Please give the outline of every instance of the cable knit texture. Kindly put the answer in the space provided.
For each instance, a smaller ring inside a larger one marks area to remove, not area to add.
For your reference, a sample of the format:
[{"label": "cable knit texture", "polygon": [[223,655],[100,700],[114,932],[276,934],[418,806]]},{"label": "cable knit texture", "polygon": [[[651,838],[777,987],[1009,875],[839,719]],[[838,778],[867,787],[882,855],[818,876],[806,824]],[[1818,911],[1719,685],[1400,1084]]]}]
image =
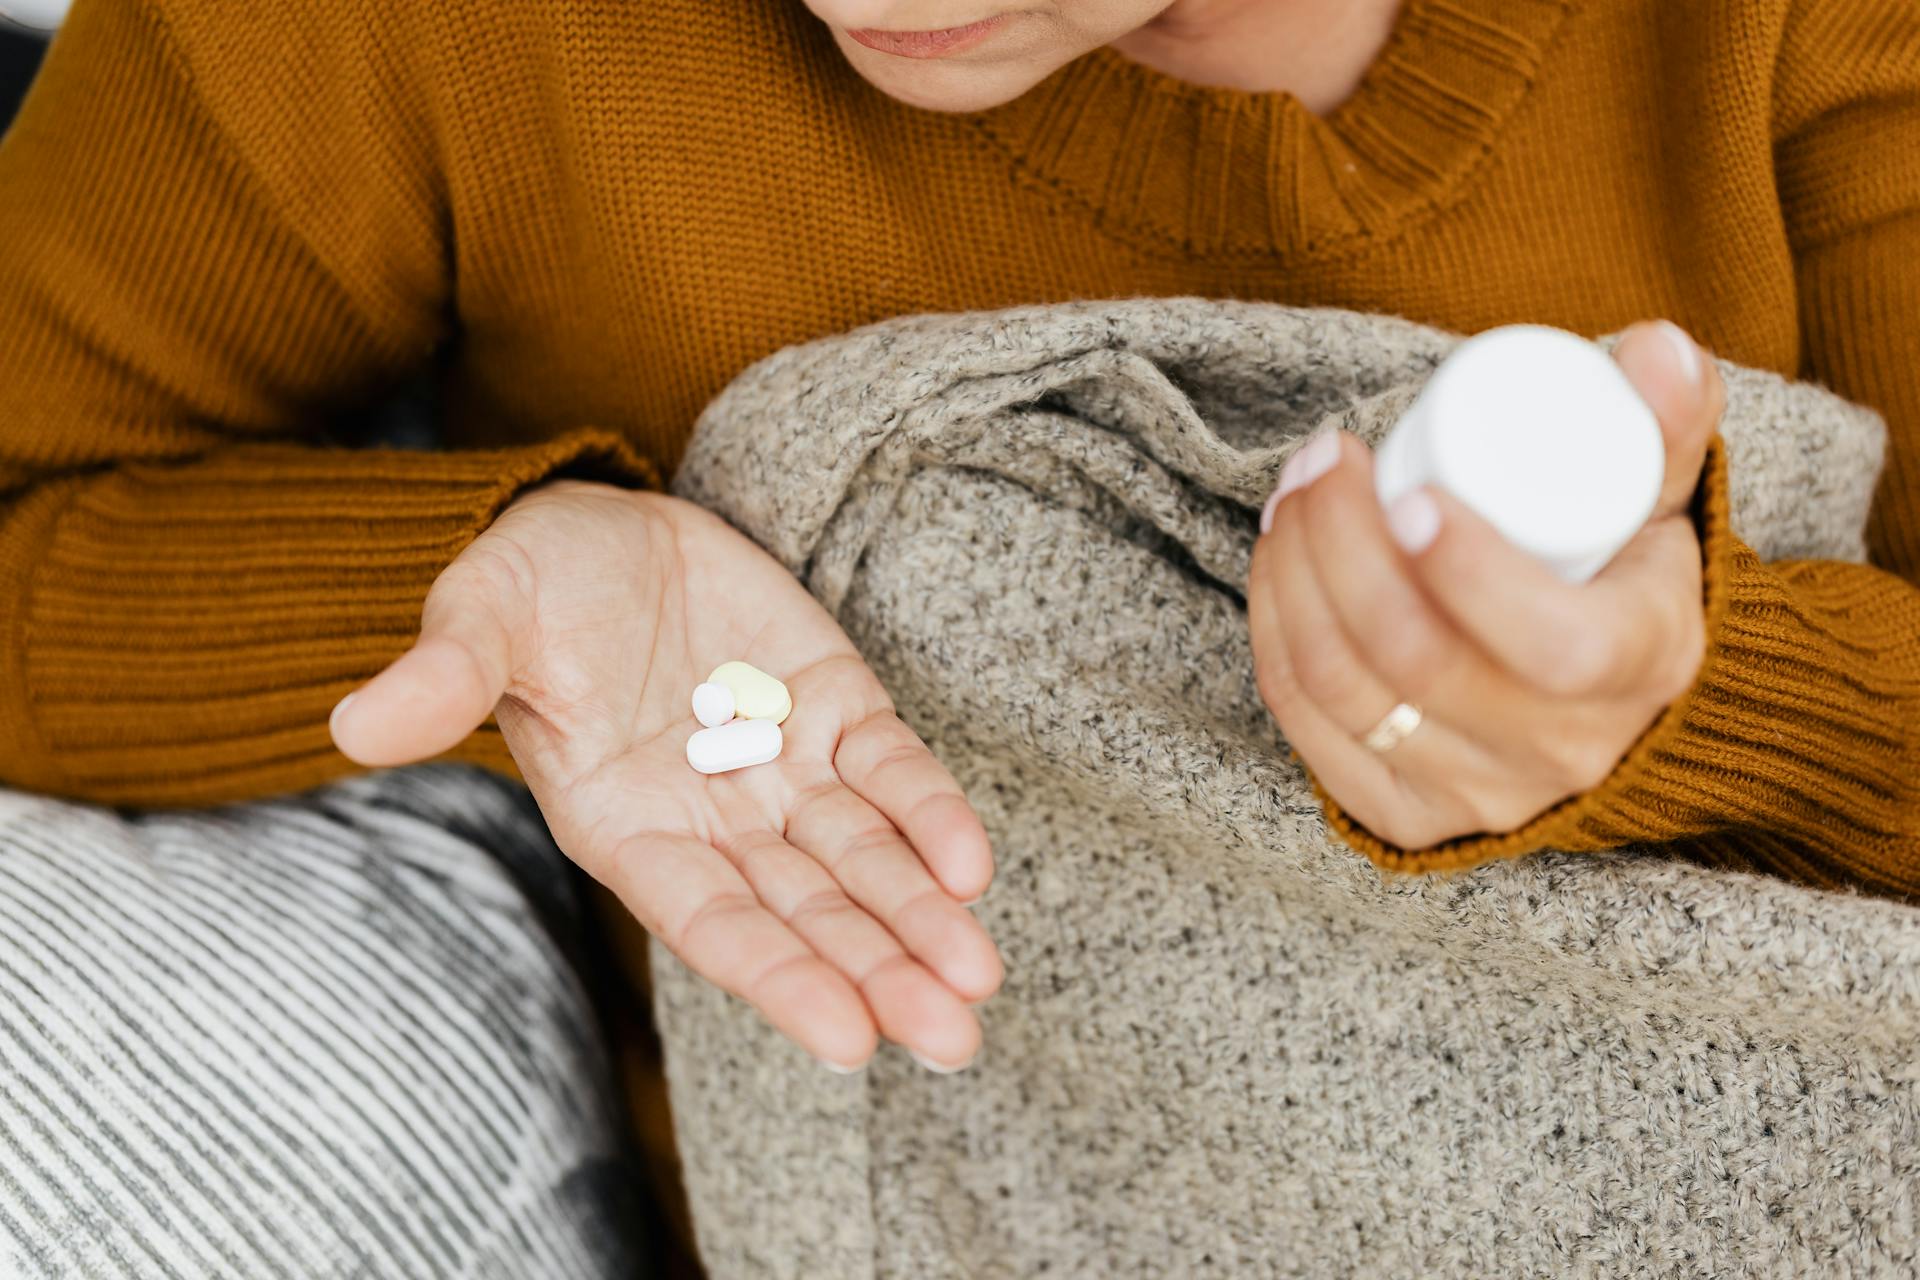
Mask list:
[{"label": "cable knit texture", "polygon": [[[1640,780],[1725,716],[1678,712],[1636,749],[1585,821],[1622,847],[1604,856],[1540,853],[1445,876],[1388,876],[1343,846],[1258,696],[1242,597],[1260,501],[1302,439],[1328,421],[1378,443],[1455,338],[1405,321],[1335,310],[1149,299],[901,320],[782,352],[742,376],[705,417],[674,487],[752,532],[830,608],[982,812],[1001,870],[977,911],[1007,958],[1006,988],[980,1008],[985,1048],[964,1073],[940,1078],[887,1049],[857,1078],[834,1076],[657,948],[658,1009],[700,1246],[716,1277],[1654,1276],[1912,1275],[1920,1260],[1920,912],[1893,902],[1673,859],[1669,846],[1632,841]],[[1712,546],[1857,562],[1883,440],[1880,421],[1818,389],[1727,365],[1730,401],[1721,447],[1700,510]],[[1722,559],[1708,596],[1729,599],[1744,568]],[[1765,826],[1725,835],[1736,853]]]}]

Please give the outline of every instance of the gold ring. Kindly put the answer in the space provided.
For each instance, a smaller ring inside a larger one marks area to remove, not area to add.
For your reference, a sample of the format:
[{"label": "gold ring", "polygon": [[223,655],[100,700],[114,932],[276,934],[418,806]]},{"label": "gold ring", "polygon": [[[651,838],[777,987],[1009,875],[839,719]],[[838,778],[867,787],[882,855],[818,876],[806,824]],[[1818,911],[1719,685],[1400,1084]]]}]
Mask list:
[{"label": "gold ring", "polygon": [[1382,719],[1363,739],[1364,745],[1376,753],[1383,753],[1391,749],[1413,732],[1422,721],[1422,713],[1416,705],[1408,702],[1401,702],[1385,715]]}]

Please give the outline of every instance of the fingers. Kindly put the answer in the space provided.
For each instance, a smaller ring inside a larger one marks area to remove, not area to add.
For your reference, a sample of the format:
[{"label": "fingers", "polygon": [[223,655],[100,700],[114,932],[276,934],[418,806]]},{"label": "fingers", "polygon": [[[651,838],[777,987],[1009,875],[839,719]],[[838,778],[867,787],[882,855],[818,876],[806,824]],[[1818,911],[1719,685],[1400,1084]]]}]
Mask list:
[{"label": "fingers", "polygon": [[1588,586],[1599,601],[1595,608],[1618,616],[1630,616],[1633,602],[1639,602],[1650,619],[1642,633],[1642,652],[1630,653],[1613,679],[1603,683],[1617,686],[1631,674],[1637,686],[1662,706],[1681,696],[1694,684],[1705,656],[1707,636],[1701,547],[1697,533],[1689,517],[1675,514],[1648,525]]},{"label": "fingers", "polygon": [[[1265,699],[1329,791],[1380,837],[1411,848],[1469,830],[1509,831],[1538,813],[1548,800],[1592,786],[1618,762],[1609,735],[1621,713],[1609,703],[1551,698],[1512,678],[1422,597],[1381,529],[1366,457],[1354,443],[1348,456],[1298,496],[1277,504],[1271,533],[1259,543],[1248,600],[1258,674]],[[1404,698],[1426,712],[1415,732],[1382,758],[1361,741],[1388,708]]]},{"label": "fingers", "polygon": [[764,906],[740,872],[710,846],[690,836],[650,836],[629,841],[615,852],[606,882],[635,916],[693,970],[751,1005],[775,1027],[816,1058],[842,1070],[856,1070],[871,1057],[877,1043],[875,1025],[865,1002],[845,975]]},{"label": "fingers", "polygon": [[850,978],[863,996],[883,1036],[903,1046],[933,1069],[955,1070],[969,1062],[979,1050],[982,1032],[972,1010],[946,985],[904,949],[898,939],[861,906],[853,902],[819,862],[779,837],[764,831],[743,838],[722,849],[766,905],[825,960]]},{"label": "fingers", "polygon": [[[1441,809],[1410,789],[1405,773],[1358,740],[1398,699],[1357,659],[1297,546],[1288,550],[1300,515],[1296,502],[1280,503],[1274,518],[1274,533],[1257,543],[1247,603],[1260,693],[1296,752],[1311,764],[1323,787],[1338,797],[1353,816],[1385,840],[1410,848],[1424,847],[1449,833],[1438,825],[1424,827],[1408,821],[1406,814],[1461,822],[1462,814]],[[1425,723],[1392,751],[1395,758],[1413,768],[1415,754],[1437,751],[1479,757],[1439,723]]]},{"label": "fingers", "polygon": [[1298,532],[1280,548],[1306,562],[1293,572],[1317,585],[1325,605],[1316,600],[1307,609],[1328,609],[1341,648],[1351,647],[1351,661],[1375,675],[1381,689],[1357,707],[1356,731],[1363,734],[1396,700],[1415,701],[1433,722],[1475,728],[1484,742],[1499,743],[1503,730],[1525,728],[1538,717],[1526,690],[1501,669],[1427,596],[1391,536],[1375,491],[1371,452],[1355,438],[1337,432],[1341,453],[1336,465],[1307,488],[1293,504],[1294,521],[1282,532]]},{"label": "fingers", "polygon": [[891,712],[866,717],[843,734],[834,752],[835,771],[849,787],[886,817],[905,837],[934,876],[956,900],[967,904],[983,895],[993,876],[992,850],[986,832],[957,783],[908,726]]},{"label": "fingers", "polygon": [[521,606],[483,562],[463,556],[444,572],[425,602],[420,635],[412,648],[335,707],[329,724],[335,743],[347,757],[370,767],[396,766],[434,757],[459,744],[485,721],[508,688]]},{"label": "fingers", "polygon": [[1699,480],[1708,444],[1718,426],[1725,405],[1725,387],[1717,366],[1681,328],[1662,319],[1631,326],[1615,349],[1615,359],[1656,415],[1666,442],[1665,477],[1653,518],[1684,512]]},{"label": "fingers", "polygon": [[1654,674],[1664,672],[1689,645],[1691,633],[1702,625],[1697,544],[1681,517],[1667,517],[1645,527],[1608,570],[1583,586],[1565,583],[1533,557],[1513,546],[1473,511],[1442,490],[1428,487],[1415,491],[1433,504],[1439,528],[1425,548],[1407,553],[1420,582],[1454,622],[1521,681],[1548,694],[1565,698],[1600,698],[1645,692]]},{"label": "fingers", "polygon": [[1486,521],[1442,490],[1426,486],[1400,498],[1388,517],[1420,583],[1454,622],[1499,663],[1528,685],[1555,696],[1602,698],[1668,688],[1693,647],[1700,620],[1698,547],[1684,516],[1724,406],[1725,389],[1716,367],[1683,332],[1666,321],[1634,325],[1616,350],[1620,364],[1659,419],[1668,450],[1663,490],[1650,522],[1601,574],[1585,585],[1568,584],[1500,536]]},{"label": "fingers", "polygon": [[934,879],[913,848],[880,811],[845,786],[828,784],[804,796],[788,814],[786,839],[813,856],[851,897],[887,927],[904,947],[960,996],[971,1001],[983,1000],[997,990],[1004,974],[997,950],[979,922]]}]

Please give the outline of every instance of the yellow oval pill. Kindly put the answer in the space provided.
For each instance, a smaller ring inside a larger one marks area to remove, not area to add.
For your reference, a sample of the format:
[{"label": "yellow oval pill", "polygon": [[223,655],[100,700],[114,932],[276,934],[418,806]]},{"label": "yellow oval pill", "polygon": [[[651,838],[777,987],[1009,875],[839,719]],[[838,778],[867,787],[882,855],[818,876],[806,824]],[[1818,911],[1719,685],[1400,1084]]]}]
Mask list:
[{"label": "yellow oval pill", "polygon": [[777,724],[785,721],[792,709],[792,699],[786,686],[779,680],[745,662],[731,661],[716,668],[708,678],[708,682],[723,685],[732,691],[735,701],[735,714],[743,718],[772,720]]}]

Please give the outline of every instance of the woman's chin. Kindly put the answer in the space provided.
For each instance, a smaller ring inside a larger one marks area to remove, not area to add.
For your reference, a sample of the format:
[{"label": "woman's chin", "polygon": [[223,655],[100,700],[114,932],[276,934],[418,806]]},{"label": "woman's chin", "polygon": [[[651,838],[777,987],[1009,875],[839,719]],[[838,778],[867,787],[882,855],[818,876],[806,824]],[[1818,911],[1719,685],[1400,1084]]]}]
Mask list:
[{"label": "woman's chin", "polygon": [[881,92],[908,105],[932,111],[959,113],[987,110],[1020,97],[1056,67],[1023,58],[968,59],[964,58],[907,57],[871,49],[835,29],[833,38],[855,71]]}]

